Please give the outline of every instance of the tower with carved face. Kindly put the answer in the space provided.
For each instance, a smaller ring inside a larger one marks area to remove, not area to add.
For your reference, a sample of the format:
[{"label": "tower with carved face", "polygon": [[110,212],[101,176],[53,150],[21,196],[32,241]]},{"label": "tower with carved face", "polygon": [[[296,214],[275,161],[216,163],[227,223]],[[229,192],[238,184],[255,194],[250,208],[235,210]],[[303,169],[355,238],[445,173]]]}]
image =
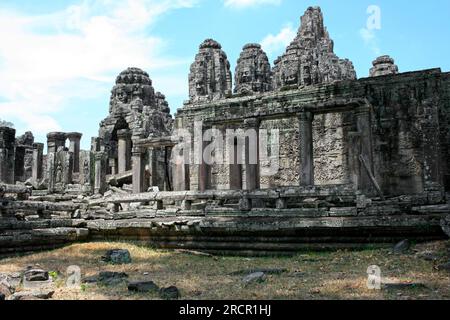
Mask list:
[{"label": "tower with carved face", "polygon": [[[100,146],[108,155],[109,165],[108,173],[112,174],[116,172],[126,171],[131,169],[131,150],[134,140],[153,137],[167,136],[171,134],[173,122],[169,107],[164,95],[155,92],[150,78],[148,74],[142,70],[137,68],[129,68],[119,74],[111,93],[109,114],[100,124],[99,134]],[[120,161],[123,157],[126,161]]]},{"label": "tower with carved face", "polygon": [[284,55],[283,55],[275,61],[273,83],[274,89],[279,89],[286,86],[291,87],[308,86],[323,83],[327,83],[342,80],[352,80],[356,79],[356,73],[352,63],[346,59],[340,59],[334,52],[334,44],[325,26],[322,13],[320,7],[310,7],[301,18],[301,25],[296,38],[292,42],[288,47]]},{"label": "tower with carved face", "polygon": [[231,95],[232,87],[232,78],[230,70],[230,64],[227,57],[220,44],[214,40],[210,39],[207,39],[200,45],[199,52],[196,56],[193,64],[191,65],[189,77],[189,94],[191,102],[198,102],[222,99]]},{"label": "tower with carved face", "polygon": [[235,87],[234,92],[240,94],[249,94],[266,92],[271,90],[272,86],[272,76],[270,64],[267,56],[259,44],[247,44],[243,49],[238,60],[235,75]]}]

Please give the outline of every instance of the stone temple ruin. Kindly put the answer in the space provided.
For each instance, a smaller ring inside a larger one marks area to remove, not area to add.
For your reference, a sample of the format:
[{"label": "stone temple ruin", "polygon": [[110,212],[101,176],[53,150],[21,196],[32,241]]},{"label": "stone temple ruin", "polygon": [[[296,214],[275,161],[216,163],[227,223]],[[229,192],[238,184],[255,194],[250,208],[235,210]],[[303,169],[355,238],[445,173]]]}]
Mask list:
[{"label": "stone temple ruin", "polygon": [[[272,67],[260,44],[244,45],[235,70],[234,83],[227,56],[217,41],[208,38],[201,45],[189,73],[189,100],[179,109],[173,119],[164,95],[155,91],[148,73],[136,68],[127,69],[118,76],[112,91],[108,116],[101,122],[98,137],[92,138],[91,150],[80,150],[81,133],[49,133],[45,155],[43,144],[35,143],[31,132],[16,139],[14,129],[0,127],[0,214],[0,254],[53,247],[75,241],[102,239],[128,239],[164,248],[185,248],[226,253],[240,251],[254,254],[272,252],[288,253],[304,249],[353,248],[369,244],[382,245],[406,238],[422,241],[439,239],[449,235],[450,145],[450,74],[437,69],[400,73],[392,58],[385,55],[374,60],[369,78],[357,79],[352,62],[336,57],[320,8],[307,8],[296,37]],[[251,140],[249,135],[233,136],[229,148],[214,150],[213,159],[228,159],[241,161],[208,161],[201,156],[229,130],[258,133]]]}]

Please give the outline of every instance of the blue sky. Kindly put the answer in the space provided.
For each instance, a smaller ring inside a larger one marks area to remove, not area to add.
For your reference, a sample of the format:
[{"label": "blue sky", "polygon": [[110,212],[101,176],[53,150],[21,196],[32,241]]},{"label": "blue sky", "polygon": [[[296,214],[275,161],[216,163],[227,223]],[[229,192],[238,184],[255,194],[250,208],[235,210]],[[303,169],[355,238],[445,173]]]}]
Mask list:
[{"label": "blue sky", "polygon": [[[150,73],[155,89],[166,95],[173,112],[188,98],[187,82],[189,69],[200,44],[205,38],[213,38],[221,43],[229,58],[233,71],[242,46],[250,42],[262,43],[272,61],[281,54],[297,32],[300,17],[309,6],[321,5],[329,32],[335,43],[335,52],[342,58],[353,60],[359,78],[367,76],[373,59],[382,54],[388,54],[395,58],[401,72],[440,67],[445,71],[450,71],[450,43],[448,39],[450,28],[450,2],[446,0],[415,1],[397,0],[319,0],[313,1],[291,0],[59,0],[0,0],[0,119],[14,122],[19,135],[28,130],[33,131],[38,140],[44,142],[46,133],[57,130],[82,132],[84,136],[82,142],[83,148],[89,148],[90,138],[98,133],[98,123],[107,116],[110,91],[116,75],[129,66],[140,67]],[[365,31],[370,14],[366,11],[373,4],[380,9],[381,29]]]}]

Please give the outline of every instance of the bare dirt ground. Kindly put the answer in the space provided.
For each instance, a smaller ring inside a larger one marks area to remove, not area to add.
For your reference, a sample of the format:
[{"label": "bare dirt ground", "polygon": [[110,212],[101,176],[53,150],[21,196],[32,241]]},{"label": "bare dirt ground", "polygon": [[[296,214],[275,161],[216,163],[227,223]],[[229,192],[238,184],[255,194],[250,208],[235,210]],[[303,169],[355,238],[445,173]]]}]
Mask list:
[{"label": "bare dirt ground", "polygon": [[[290,257],[270,257],[260,258],[199,256],[185,253],[157,250],[127,243],[98,242],[71,245],[61,249],[0,260],[0,273],[21,272],[28,266],[35,265],[51,272],[56,287],[53,299],[62,300],[99,300],[159,299],[158,294],[136,294],[128,291],[126,283],[111,287],[106,287],[95,284],[83,284],[80,289],[69,289],[65,287],[66,268],[72,265],[77,265],[81,268],[83,277],[96,275],[101,271],[126,272],[129,276],[129,280],[151,280],[161,287],[176,285],[181,293],[182,299],[205,300],[240,299],[368,299],[450,299],[450,272],[436,270],[436,266],[449,261],[448,255],[450,242],[437,242],[413,246],[411,252],[403,255],[393,255],[389,249],[371,249],[360,251],[342,251],[319,253],[305,253]],[[371,265],[377,265],[381,268],[383,282],[396,283],[417,283],[425,285],[409,288],[400,288],[373,290],[367,288],[367,268]],[[115,248],[128,249],[134,262],[127,265],[113,265],[100,261],[106,250]],[[268,274],[262,283],[245,284],[242,280],[247,271],[261,268],[276,269],[287,269],[283,274]],[[423,259],[424,253],[433,258]],[[238,275],[236,271],[245,271]]]}]

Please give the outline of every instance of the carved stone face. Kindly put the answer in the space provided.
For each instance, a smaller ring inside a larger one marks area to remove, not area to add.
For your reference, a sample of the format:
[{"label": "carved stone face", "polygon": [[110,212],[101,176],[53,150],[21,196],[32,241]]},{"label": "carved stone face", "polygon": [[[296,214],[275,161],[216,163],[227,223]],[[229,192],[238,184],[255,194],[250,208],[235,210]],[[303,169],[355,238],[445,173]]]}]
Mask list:
[{"label": "carved stone face", "polygon": [[249,66],[245,66],[247,67],[244,67],[241,73],[240,77],[241,81],[239,82],[244,83],[249,83],[253,81],[253,75],[252,68]]},{"label": "carved stone face", "polygon": [[200,96],[206,95],[206,93],[205,86],[203,81],[196,81],[196,93]]},{"label": "carved stone face", "polygon": [[126,103],[128,98],[128,96],[124,89],[118,89],[116,95],[117,100],[123,103]]},{"label": "carved stone face", "polygon": [[195,77],[195,86],[197,95],[202,96],[207,94],[206,89],[206,78],[204,72],[204,67],[203,69],[200,65],[197,69]]},{"label": "carved stone face", "polygon": [[291,67],[289,68],[285,68],[283,73],[284,79],[285,84],[289,85],[293,85],[298,83],[298,77],[297,70]]},{"label": "carved stone face", "polygon": [[138,98],[142,100],[143,96],[144,96],[144,92],[142,86],[138,85],[135,85],[133,88],[133,97],[134,99]]}]

